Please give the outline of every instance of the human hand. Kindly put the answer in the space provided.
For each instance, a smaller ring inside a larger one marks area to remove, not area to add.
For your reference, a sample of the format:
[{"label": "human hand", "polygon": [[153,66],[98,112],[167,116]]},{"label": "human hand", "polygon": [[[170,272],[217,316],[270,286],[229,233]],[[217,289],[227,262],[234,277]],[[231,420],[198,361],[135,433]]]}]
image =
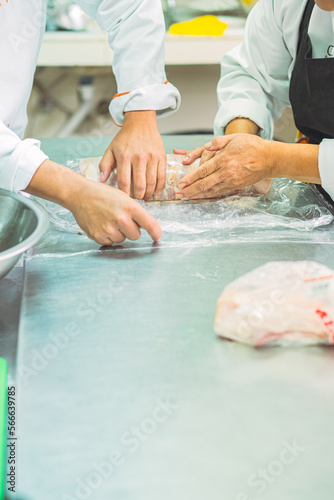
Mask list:
[{"label": "human hand", "polygon": [[216,152],[217,151],[209,151],[207,150],[203,147],[198,147],[191,151],[182,149],[173,149],[173,153],[175,154],[186,155],[186,156],[182,163],[185,165],[189,165],[199,158],[200,158],[200,165],[211,159],[215,156]]},{"label": "human hand", "polygon": [[110,175],[111,171],[117,167],[117,181],[119,189],[130,195],[131,178],[133,181],[133,194],[134,198],[147,200],[152,197],[155,192],[158,196],[163,191],[166,181],[166,155],[163,142],[157,128],[156,117],[156,111],[135,111],[125,113],[124,123],[122,128],[115,137],[107,149],[100,163],[101,178],[101,182],[105,182]]},{"label": "human hand", "polygon": [[46,159],[36,171],[25,191],[33,195],[55,202],[72,212],[79,225],[91,239],[102,245],[110,245],[123,242],[127,238],[131,240],[137,240],[141,235],[140,231],[141,227],[148,232],[154,241],[158,241],[162,233],[160,225],[141,205],[121,191],[100,183],[89,180],[68,168]]},{"label": "human hand", "polygon": [[158,241],[162,234],[160,224],[137,202],[121,191],[106,185],[85,179],[87,183],[74,197],[69,207],[79,225],[85,232],[89,238],[95,240],[98,244],[110,246],[114,243],[121,243],[127,238],[134,241],[139,239],[141,235],[141,228],[145,229],[154,241]]},{"label": "human hand", "polygon": [[180,183],[185,185],[177,194],[177,199],[217,198],[237,189],[240,189],[256,183],[265,178],[271,178],[273,175],[273,150],[271,141],[266,141],[257,136],[246,134],[234,134],[227,136],[216,137],[212,142],[205,145],[205,149],[210,153],[215,153],[214,157],[207,161],[197,170],[181,179]]}]

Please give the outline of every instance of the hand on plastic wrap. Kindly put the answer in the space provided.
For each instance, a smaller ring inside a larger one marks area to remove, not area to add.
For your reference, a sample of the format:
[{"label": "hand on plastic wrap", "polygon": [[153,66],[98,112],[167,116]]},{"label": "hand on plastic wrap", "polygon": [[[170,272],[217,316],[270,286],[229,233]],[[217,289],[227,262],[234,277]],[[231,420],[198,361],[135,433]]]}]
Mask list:
[{"label": "hand on plastic wrap", "polygon": [[212,152],[211,151],[207,151],[204,147],[198,147],[191,151],[189,151],[182,149],[175,149],[173,150],[174,154],[184,155],[185,156],[183,162],[182,160],[183,165],[189,165],[191,164],[198,159],[200,159],[199,165],[202,166],[201,165],[207,161],[212,159],[216,154],[216,151]]},{"label": "hand on plastic wrap", "polygon": [[109,246],[115,243],[121,243],[127,238],[134,241],[139,239],[141,235],[140,228],[145,229],[150,235],[154,241],[158,241],[162,233],[159,223],[139,204],[135,201],[129,198],[125,193],[105,185],[96,183],[86,180],[87,184],[79,196],[73,197],[72,205],[69,207],[79,225],[91,239],[102,245]]},{"label": "hand on plastic wrap", "polygon": [[160,225],[141,205],[122,192],[100,183],[93,182],[70,169],[47,159],[38,168],[26,190],[30,194],[40,197],[60,205],[71,212],[79,225],[91,239],[102,245],[109,245],[122,242],[127,238],[131,240],[137,240],[140,236],[140,227],[144,228],[150,235],[154,241],[158,240],[162,233]]},{"label": "hand on plastic wrap", "polygon": [[[165,187],[159,195],[155,193],[149,200],[155,202],[178,201],[177,193],[181,188],[180,182],[184,176],[188,176],[200,169],[200,160],[198,159],[189,163],[183,154],[168,154],[167,157],[166,183]],[[101,181],[100,176],[99,165],[102,159],[96,156],[92,158],[84,158],[79,161],[79,173],[90,180]],[[224,196],[231,195],[246,196],[259,196],[267,193],[272,183],[272,179],[265,179],[254,186],[250,186],[242,190],[235,189],[224,194]],[[111,187],[118,188],[118,174],[116,169],[111,174],[107,182]],[[203,196],[201,192],[193,199],[210,198],[222,198],[223,196],[211,195],[213,196]],[[135,191],[132,185],[130,187],[130,196],[135,197]],[[174,152],[180,151],[185,152],[184,150],[174,150]]]},{"label": "hand on plastic wrap", "polygon": [[268,146],[269,142],[250,134],[232,134],[232,135],[217,137],[203,148],[198,148],[187,155],[190,162],[201,155],[201,167],[194,172],[181,179],[182,188],[177,194],[178,199],[220,198],[235,191],[252,185],[261,193],[265,194],[271,186],[272,171],[270,153]]},{"label": "hand on plastic wrap", "polygon": [[117,180],[118,188],[127,194],[130,194],[131,182],[133,179],[133,193],[135,198],[148,200],[155,193],[159,194],[165,188],[166,174],[166,156],[163,142],[157,128],[155,111],[138,111],[125,113],[124,124],[107,149],[100,163],[101,181],[104,182],[108,179],[112,171],[117,168]]},{"label": "hand on plastic wrap", "polygon": [[[167,157],[167,165],[165,186],[159,193],[154,193],[149,199],[149,201],[172,201],[176,200],[176,193],[180,188],[179,184],[180,178],[194,171],[194,170],[199,167],[199,160],[189,165],[182,165],[183,155],[168,154]],[[97,157],[88,158],[80,159],[78,172],[88,179],[96,181],[101,181],[99,170],[99,164],[101,164],[101,158]],[[111,172],[111,174],[107,182],[111,187],[116,188],[118,187],[118,169]],[[130,184],[130,196],[136,198],[134,185]]]}]

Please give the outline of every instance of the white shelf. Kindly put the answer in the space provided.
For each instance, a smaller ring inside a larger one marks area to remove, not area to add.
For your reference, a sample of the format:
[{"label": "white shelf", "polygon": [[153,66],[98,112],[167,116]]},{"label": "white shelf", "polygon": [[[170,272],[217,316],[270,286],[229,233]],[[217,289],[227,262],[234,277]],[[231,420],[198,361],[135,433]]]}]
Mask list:
[{"label": "white shelf", "polygon": [[[113,53],[108,44],[108,38],[106,33],[102,31],[93,31],[89,32],[47,32],[44,37],[39,56],[37,66],[111,66],[113,61]],[[219,64],[223,55],[241,42],[243,35],[243,29],[227,29],[223,37],[200,37],[178,36],[166,34],[166,65],[202,65]]]}]

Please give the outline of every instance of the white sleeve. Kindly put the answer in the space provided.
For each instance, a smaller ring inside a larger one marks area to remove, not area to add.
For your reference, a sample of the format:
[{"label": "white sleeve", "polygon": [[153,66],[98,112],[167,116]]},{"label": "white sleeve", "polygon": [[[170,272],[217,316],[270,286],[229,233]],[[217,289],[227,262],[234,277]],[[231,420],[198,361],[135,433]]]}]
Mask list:
[{"label": "white sleeve", "polygon": [[116,123],[122,125],[124,112],[139,110],[156,110],[158,116],[166,115],[178,109],[180,102],[180,95],[177,89],[167,81],[165,72],[164,51],[165,28],[161,0],[76,0],[86,13],[95,18],[102,29],[108,32],[110,46],[114,52],[113,70],[117,81],[118,93],[111,102],[109,109]]},{"label": "white sleeve", "polygon": [[221,65],[221,78],[218,85],[218,91],[219,110],[215,119],[215,135],[221,135],[230,121],[237,117],[249,118],[257,124],[261,130],[261,136],[266,139],[272,139],[274,131],[274,120],[280,117],[284,109],[289,103],[289,73],[292,63],[292,57],[284,42],[282,31],[276,20],[274,5],[276,0],[259,0],[249,15],[246,25],[243,43],[224,56]]},{"label": "white sleeve", "polygon": [[33,139],[26,139],[22,141],[17,135],[8,128],[0,120],[0,187],[10,191],[18,192],[25,189],[28,185],[39,166],[49,157],[40,150],[40,141]]},{"label": "white sleeve", "polygon": [[319,150],[319,173],[320,171],[321,184],[324,189],[331,197],[334,201],[334,139],[325,139],[320,143]]}]

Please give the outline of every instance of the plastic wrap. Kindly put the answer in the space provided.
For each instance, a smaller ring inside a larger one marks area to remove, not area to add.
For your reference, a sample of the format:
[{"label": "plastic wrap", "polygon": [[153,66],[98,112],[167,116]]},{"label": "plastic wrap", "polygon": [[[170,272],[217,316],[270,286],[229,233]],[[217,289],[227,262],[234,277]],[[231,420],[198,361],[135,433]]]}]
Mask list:
[{"label": "plastic wrap", "polygon": [[[201,164],[199,159],[189,165],[184,165],[183,162],[185,155],[167,154],[166,181],[166,187],[158,197],[155,193],[149,202],[163,202],[176,201],[176,194],[180,187],[179,183],[183,177],[195,171]],[[99,182],[100,176],[99,163],[103,157],[91,157],[79,160],[78,172],[86,178]],[[227,196],[238,195],[242,197],[247,196],[255,196],[265,194],[268,192],[272,184],[272,179],[265,179],[252,186],[247,187],[243,189],[233,191],[224,196],[225,199]],[[106,183],[112,187],[117,188],[117,169],[114,169]],[[133,197],[133,189],[131,185],[131,197]]]},{"label": "plastic wrap", "polygon": [[[153,203],[139,202],[160,222],[163,232],[162,245],[188,245],[193,244],[195,240],[207,244],[215,244],[219,241],[270,240],[312,241],[334,241],[331,237],[332,231],[324,231],[328,225],[333,224],[334,217],[326,203],[319,204],[308,184],[282,179],[275,179],[272,186],[266,195],[248,196],[232,196],[216,201],[169,202]],[[69,211],[51,202],[37,199],[48,211],[52,228],[58,231],[63,231],[73,233],[82,233],[73,216]],[[78,170],[79,160],[74,160],[67,163],[68,167],[74,170]],[[139,243],[146,245],[150,238],[144,234]]]},{"label": "plastic wrap", "polygon": [[218,302],[215,324],[215,331],[219,336],[258,347],[268,344],[282,345],[291,344],[301,345],[320,344],[333,344],[334,338],[334,271],[326,266],[312,261],[295,261],[293,262],[270,262],[253,270],[226,286]]}]

